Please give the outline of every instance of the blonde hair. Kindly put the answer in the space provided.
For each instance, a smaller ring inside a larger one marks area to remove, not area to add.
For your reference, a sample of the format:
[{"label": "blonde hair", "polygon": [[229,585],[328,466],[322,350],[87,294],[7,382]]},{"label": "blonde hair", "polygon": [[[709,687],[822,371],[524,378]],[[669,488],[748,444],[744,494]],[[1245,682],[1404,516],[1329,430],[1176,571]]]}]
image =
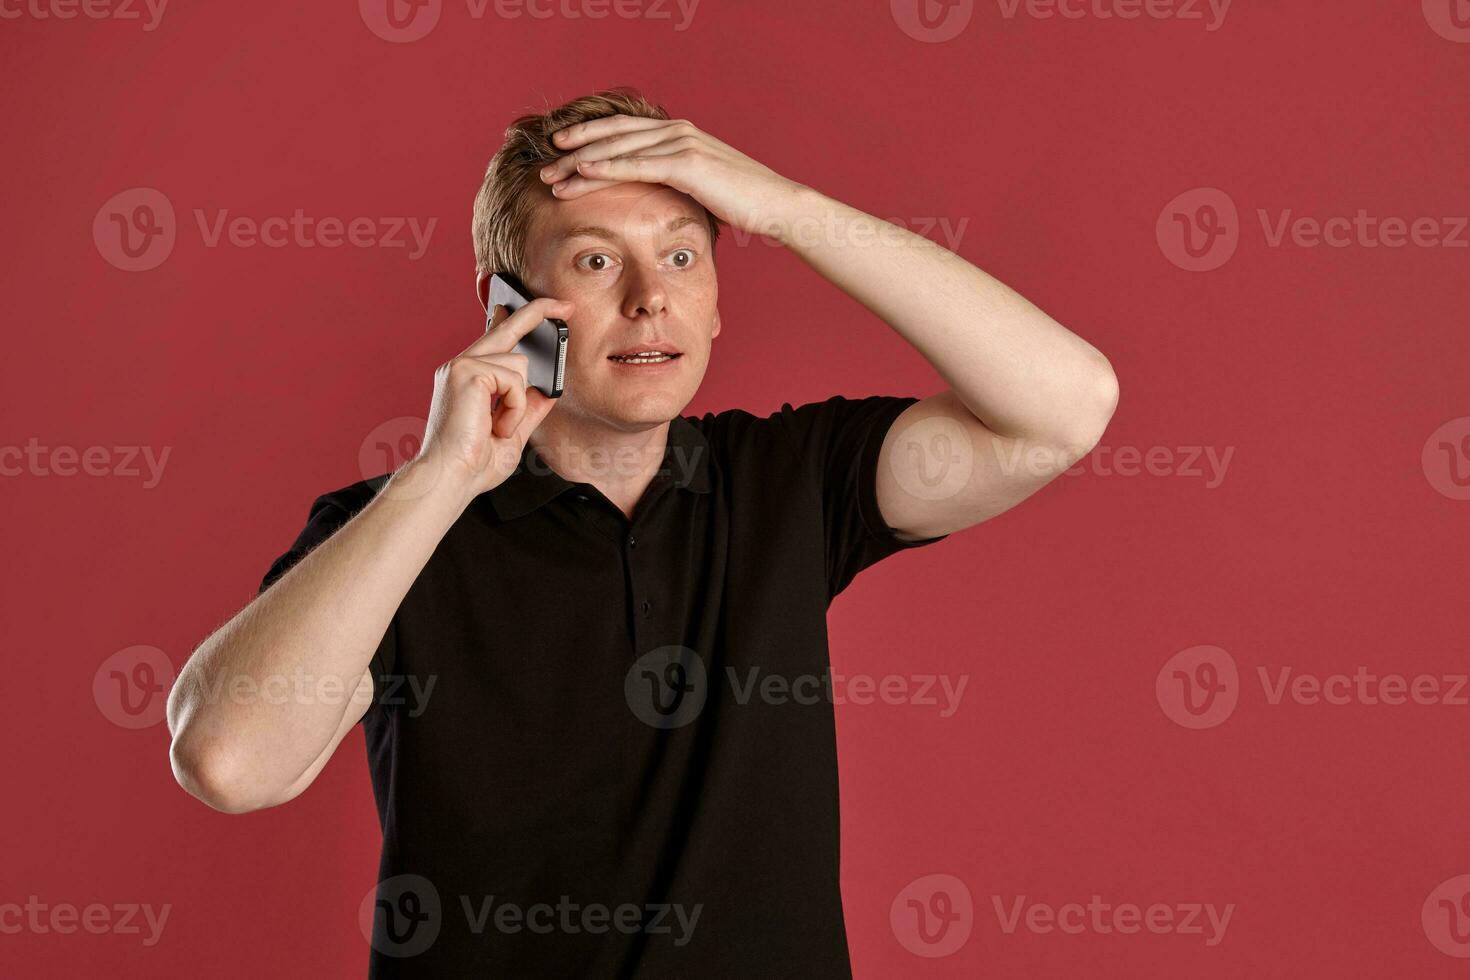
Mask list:
[{"label": "blonde hair", "polygon": [[[525,242],[540,186],[539,170],[563,154],[550,140],[554,131],[582,122],[619,114],[666,120],[672,118],[662,106],[651,103],[633,87],[618,87],[575,99],[541,114],[527,114],[516,119],[505,132],[505,142],[490,160],[474,202],[472,227],[477,273],[509,272],[521,277],[525,258]],[[704,207],[712,245],[718,238],[721,221]]]}]

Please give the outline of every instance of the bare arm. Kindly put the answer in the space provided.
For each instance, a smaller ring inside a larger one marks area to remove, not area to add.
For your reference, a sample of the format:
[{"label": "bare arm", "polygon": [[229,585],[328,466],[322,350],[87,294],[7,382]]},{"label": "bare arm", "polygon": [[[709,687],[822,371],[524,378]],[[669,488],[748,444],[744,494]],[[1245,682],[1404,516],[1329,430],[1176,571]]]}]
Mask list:
[{"label": "bare arm", "polygon": [[307,787],[372,701],[371,659],[399,606],[442,538],[475,496],[500,484],[517,467],[526,439],[556,403],[526,385],[526,356],[511,351],[517,341],[546,316],[567,316],[573,304],[539,298],[509,317],[499,308],[490,329],[464,352],[439,368],[423,447],[418,456],[395,473],[371,502],[208,638],[193,652],[168,696],[167,717],[172,740],[170,759],[177,780],[187,791],[215,809],[236,814],[275,805],[295,797]]},{"label": "bare arm", "polygon": [[409,587],[465,504],[456,485],[446,479],[416,498],[405,492],[419,479],[435,476],[416,461],[400,469],[372,502],[200,645],[183,669],[168,698],[168,724],[173,737],[171,759],[178,781],[192,794],[217,809],[238,813],[285,801],[289,789],[310,769],[319,770],[328,752],[362,716],[371,700],[370,659]]},{"label": "bare arm", "polygon": [[[1013,507],[1071,466],[1099,441],[1118,400],[1118,383],[1106,357],[1013,290],[955,254],[922,237],[804,187],[786,197],[781,221],[786,245],[809,265],[885,321],[949,382],[950,388],[909,406],[892,424],[879,457],[876,494],[884,520],[908,540],[947,534],[978,523]],[[802,228],[836,229],[828,235],[800,235]],[[935,447],[950,460],[946,466],[936,459]],[[946,482],[932,486],[934,473],[943,473]]]}]

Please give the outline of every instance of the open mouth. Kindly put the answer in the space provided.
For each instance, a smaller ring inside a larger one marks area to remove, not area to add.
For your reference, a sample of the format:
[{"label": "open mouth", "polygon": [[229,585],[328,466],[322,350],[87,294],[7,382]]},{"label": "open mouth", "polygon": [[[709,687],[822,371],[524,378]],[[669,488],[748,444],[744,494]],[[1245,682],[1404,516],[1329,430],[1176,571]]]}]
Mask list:
[{"label": "open mouth", "polygon": [[679,358],[682,354],[659,351],[649,351],[626,355],[610,355],[608,359],[616,363],[634,365],[641,365],[666,363]]}]

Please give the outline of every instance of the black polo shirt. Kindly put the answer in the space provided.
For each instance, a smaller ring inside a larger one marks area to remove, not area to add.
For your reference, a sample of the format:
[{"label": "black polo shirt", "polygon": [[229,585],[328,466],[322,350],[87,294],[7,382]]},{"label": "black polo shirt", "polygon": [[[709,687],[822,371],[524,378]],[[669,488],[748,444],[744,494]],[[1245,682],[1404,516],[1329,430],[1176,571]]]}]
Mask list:
[{"label": "black polo shirt", "polygon": [[[839,794],[826,622],[828,604],[860,570],[896,552],[943,539],[902,542],[881,519],[874,488],[877,459],[887,429],[915,397],[837,397],[758,417],[739,409],[672,420],[664,464],[628,519],[591,484],[566,482],[527,445],[519,468],[500,486],[475,498],[440,543],[400,605],[372,661],[377,699],[362,720],[383,838],[377,895],[366,898],[360,920],[371,923],[370,976],[847,977],[850,973],[839,882]],[[322,495],[294,546],[272,565],[261,590],[366,505],[387,475]]]}]

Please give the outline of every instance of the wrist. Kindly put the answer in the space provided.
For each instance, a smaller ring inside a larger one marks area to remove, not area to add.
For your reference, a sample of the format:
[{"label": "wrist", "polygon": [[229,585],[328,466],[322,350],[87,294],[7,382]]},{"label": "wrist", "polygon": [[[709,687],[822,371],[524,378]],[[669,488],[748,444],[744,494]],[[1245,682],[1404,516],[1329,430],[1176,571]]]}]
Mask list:
[{"label": "wrist", "polygon": [[787,185],[775,196],[774,203],[768,211],[769,219],[763,232],[786,248],[793,248],[811,239],[814,227],[820,228],[832,202],[819,192],[809,186],[787,180]]},{"label": "wrist", "polygon": [[452,514],[457,517],[477,494],[473,477],[464,467],[449,464],[433,454],[421,454],[403,465],[392,476],[378,496],[391,500],[417,501]]}]

